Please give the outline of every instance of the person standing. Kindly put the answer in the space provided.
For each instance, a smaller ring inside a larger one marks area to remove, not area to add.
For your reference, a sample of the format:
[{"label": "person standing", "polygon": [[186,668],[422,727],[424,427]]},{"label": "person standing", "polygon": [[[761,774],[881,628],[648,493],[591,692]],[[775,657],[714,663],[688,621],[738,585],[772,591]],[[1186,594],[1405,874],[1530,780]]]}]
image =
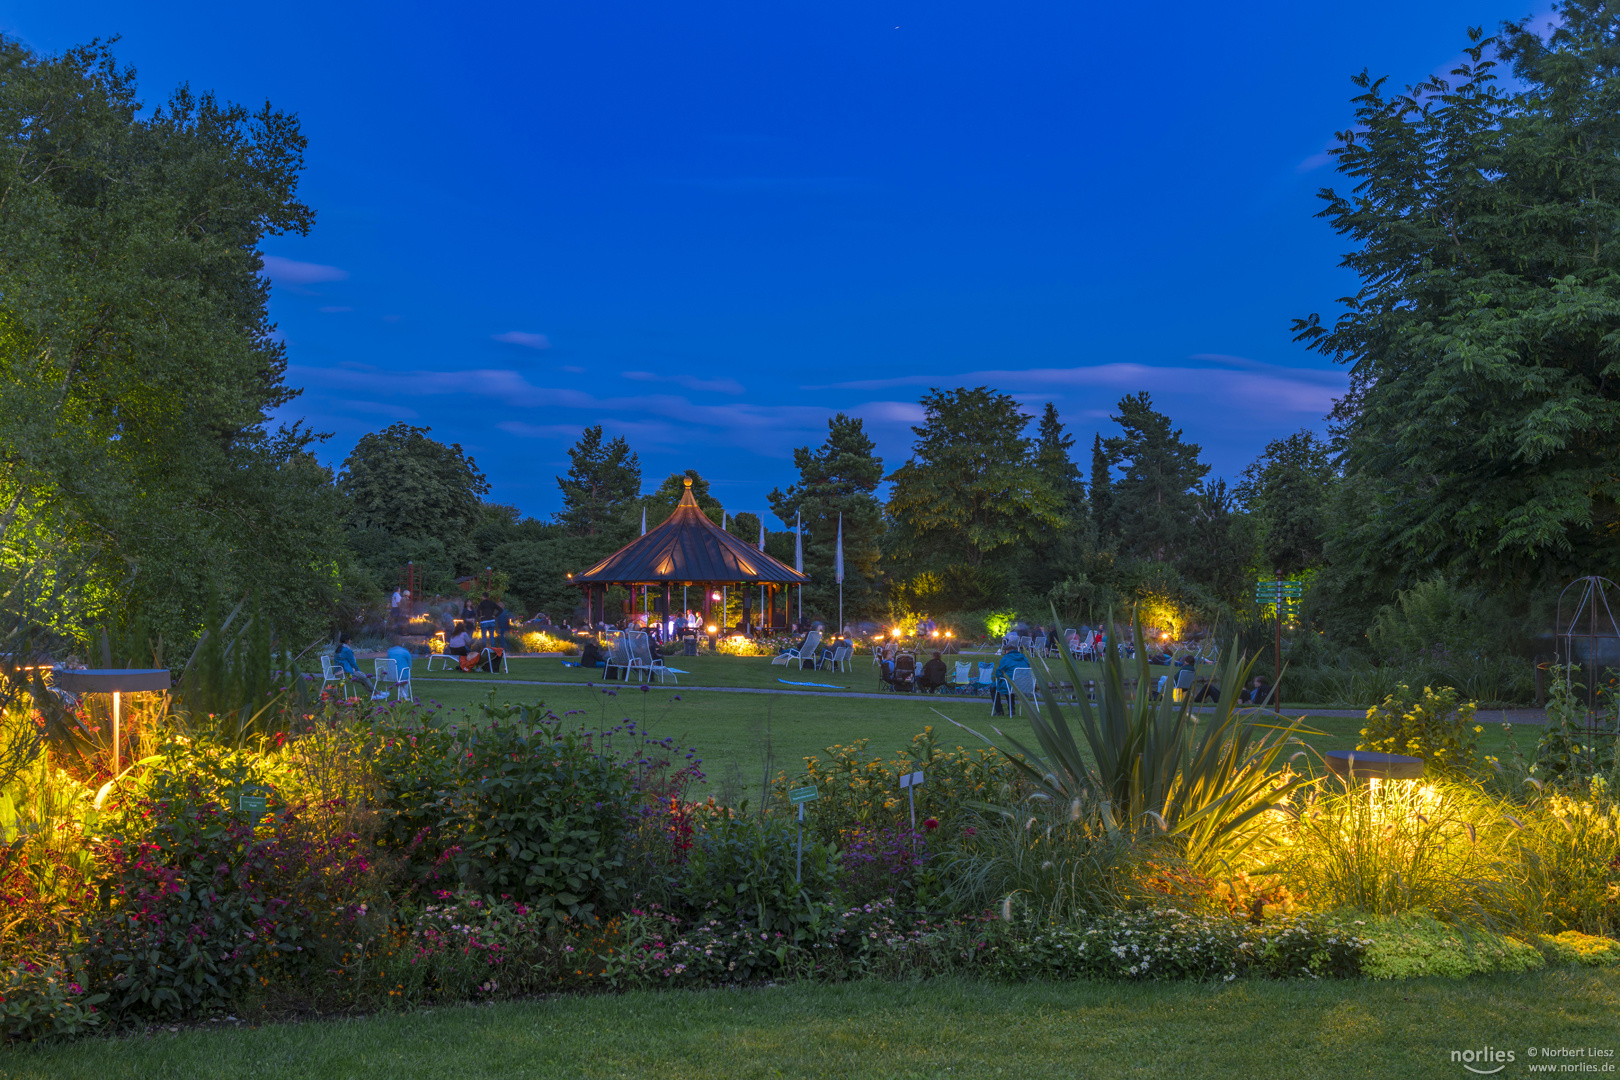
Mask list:
[{"label": "person standing", "polygon": [[503,601],[496,601],[497,609],[494,617],[495,623],[495,631],[499,646],[503,651],[507,651],[507,634],[511,627],[511,617]]}]

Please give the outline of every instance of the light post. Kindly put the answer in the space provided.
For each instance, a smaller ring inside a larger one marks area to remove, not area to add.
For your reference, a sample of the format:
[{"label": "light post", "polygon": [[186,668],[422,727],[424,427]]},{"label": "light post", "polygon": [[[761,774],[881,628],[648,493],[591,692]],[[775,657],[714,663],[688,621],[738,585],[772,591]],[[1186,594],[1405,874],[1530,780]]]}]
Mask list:
[{"label": "light post", "polygon": [[121,772],[120,742],[121,738],[121,695],[125,693],[148,692],[167,692],[171,687],[171,676],[168,669],[77,669],[52,668],[52,683],[57,688],[73,694],[98,693],[111,693],[113,706],[112,775],[116,778]]}]

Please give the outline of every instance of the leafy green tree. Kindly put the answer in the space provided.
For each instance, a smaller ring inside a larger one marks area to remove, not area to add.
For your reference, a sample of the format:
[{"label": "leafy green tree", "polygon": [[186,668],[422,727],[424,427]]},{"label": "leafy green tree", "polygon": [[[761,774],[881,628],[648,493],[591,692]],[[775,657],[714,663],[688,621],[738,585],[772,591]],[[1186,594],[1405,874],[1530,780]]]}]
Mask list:
[{"label": "leafy green tree", "polygon": [[1110,417],[1124,429],[1122,435],[1104,440],[1110,471],[1124,469],[1110,491],[1110,517],[1117,525],[1124,553],[1138,557],[1173,563],[1184,549],[1189,539],[1188,525],[1197,510],[1197,487],[1209,468],[1199,460],[1201,446],[1183,441],[1180,429],[1172,429],[1169,418],[1153,409],[1149,393],[1143,392],[1120,399],[1118,415]]},{"label": "leafy green tree", "polygon": [[1288,575],[1321,565],[1324,560],[1323,536],[1326,530],[1326,514],[1336,475],[1327,445],[1313,432],[1307,429],[1268,443],[1263,455],[1246,467],[1234,495],[1255,522],[1260,554],[1273,570]]},{"label": "leafy green tree", "polygon": [[1254,552],[1253,528],[1248,516],[1242,513],[1234,493],[1229,491],[1224,480],[1200,484],[1191,503],[1191,515],[1186,524],[1187,542],[1177,562],[1177,569],[1188,582],[1201,586],[1222,601],[1231,604],[1240,602],[1249,589]]},{"label": "leafy green tree", "polygon": [[1063,501],[1036,464],[1033,443],[1023,432],[1030,419],[1011,396],[980,387],[931,392],[924,397],[925,423],[912,429],[917,436],[911,458],[888,478],[893,484],[887,509],[894,526],[895,554],[906,565],[921,568],[959,562],[975,566],[1012,553],[1016,545],[1038,538],[1042,530],[1062,526]]},{"label": "leafy green tree", "polygon": [[642,480],[639,459],[621,436],[604,442],[602,425],[598,424],[585,428],[580,438],[568,452],[571,463],[568,475],[556,478],[563,497],[563,508],[555,517],[570,535],[594,537],[605,530],[624,540],[630,539],[627,526],[631,508],[640,497]]},{"label": "leafy green tree", "polygon": [[481,497],[490,490],[487,480],[458,444],[447,445],[429,438],[431,429],[401,423],[361,437],[344,463],[337,485],[350,503],[350,523],[356,529],[379,529],[394,537],[463,538],[480,522],[483,512]]},{"label": "leafy green tree", "polygon": [[[314,213],[295,197],[305,142],[295,118],[266,106],[254,113],[183,88],[143,116],[132,70],[119,67],[108,43],[95,43],[46,58],[0,36],[0,438],[0,535],[9,561],[43,545],[89,567],[87,618],[109,623],[129,622],[135,614],[179,656],[210,601],[258,590],[266,620],[303,633],[328,617],[343,577],[340,514],[330,475],[308,456],[314,436],[298,426],[271,431],[269,414],[297,395],[284,381],[286,356],[269,320],[259,244],[265,235],[308,232]],[[74,624],[60,629],[84,641],[91,628]]]},{"label": "leafy green tree", "polygon": [[[833,621],[838,611],[838,588],[833,575],[839,518],[842,514],[845,565],[844,606],[846,618],[877,614],[882,600],[881,540],[884,528],[882,509],[874,493],[883,478],[883,466],[861,420],[839,413],[828,421],[828,436],[820,448],[800,447],[793,452],[800,478],[785,490],[773,489],[767,497],[774,514],[791,528],[796,514],[801,515],[804,538],[805,573],[812,579],[804,588],[805,608]],[[786,560],[791,566],[791,547]]]},{"label": "leafy green tree", "polygon": [[[1315,315],[1296,322],[1297,336],[1350,368],[1351,386],[1335,413],[1346,439],[1346,470],[1372,492],[1368,516],[1346,523],[1341,550],[1368,565],[1370,578],[1406,586],[1443,569],[1500,585],[1620,569],[1620,551],[1612,542],[1620,510],[1620,136],[1620,9],[1597,0],[1560,3],[1561,24],[1545,42],[1525,23],[1504,25],[1499,39],[1471,30],[1464,58],[1448,79],[1432,78],[1403,93],[1386,93],[1384,80],[1358,75],[1355,120],[1333,153],[1352,191],[1323,190],[1324,215],[1353,246],[1342,262],[1362,283],[1330,326]],[[1518,90],[1499,87],[1492,53],[1510,64]]]},{"label": "leafy green tree", "polygon": [[1025,549],[1018,571],[1021,586],[1027,591],[1044,596],[1076,561],[1082,549],[1091,539],[1089,508],[1081,472],[1071,453],[1076,439],[1067,433],[1054,404],[1048,402],[1038,425],[1033,462],[1059,500],[1061,521],[1058,525],[1042,527],[1040,538]]}]

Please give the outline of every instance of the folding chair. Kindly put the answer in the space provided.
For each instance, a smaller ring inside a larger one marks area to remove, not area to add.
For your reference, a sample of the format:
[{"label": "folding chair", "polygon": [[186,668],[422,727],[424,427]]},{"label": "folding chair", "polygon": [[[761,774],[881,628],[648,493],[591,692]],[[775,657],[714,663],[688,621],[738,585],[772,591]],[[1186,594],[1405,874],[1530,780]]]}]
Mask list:
[{"label": "folding chair", "polygon": [[801,646],[788,649],[771,659],[771,665],[779,664],[802,669],[805,660],[809,660],[814,668],[819,663],[817,652],[822,636],[821,631],[810,631]]},{"label": "folding chair", "polygon": [[459,666],[459,657],[446,652],[441,653],[432,653],[428,655],[425,669],[430,672],[434,669],[433,665],[435,660],[441,661],[441,668],[446,669]]},{"label": "folding chair", "polygon": [[629,646],[624,634],[619,632],[615,632],[608,635],[612,640],[610,654],[605,658],[603,675],[604,679],[611,680],[613,670],[618,669],[624,671],[624,679],[628,682],[630,666]]},{"label": "folding chair", "polygon": [[399,669],[397,662],[393,659],[374,659],[375,687],[372,696],[373,700],[385,700],[392,694],[399,700],[414,700],[410,680],[410,668]]},{"label": "folding chair", "polygon": [[1189,693],[1193,690],[1195,683],[1195,670],[1190,667],[1183,667],[1178,670],[1174,684],[1175,696],[1174,700],[1179,701],[1185,700]]},{"label": "folding chair", "polygon": [[339,665],[331,654],[323,654],[321,658],[322,672],[322,682],[320,688],[321,693],[329,683],[338,683],[346,698],[348,680],[346,670]]}]

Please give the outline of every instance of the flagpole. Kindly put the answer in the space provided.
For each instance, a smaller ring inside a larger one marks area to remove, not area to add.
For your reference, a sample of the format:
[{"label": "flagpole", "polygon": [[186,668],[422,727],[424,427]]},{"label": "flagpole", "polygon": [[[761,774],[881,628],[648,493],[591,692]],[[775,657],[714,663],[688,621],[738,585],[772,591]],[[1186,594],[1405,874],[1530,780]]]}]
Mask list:
[{"label": "flagpole", "polygon": [[839,590],[839,622],[837,633],[842,634],[844,627],[844,601],[843,596],[844,564],[842,538],[842,515],[840,511],[839,515],[835,557],[835,575]]},{"label": "flagpole", "polygon": [[[795,568],[798,573],[803,574],[802,525],[802,512],[796,509],[795,530]],[[798,587],[798,621],[802,624],[802,582]]]}]

